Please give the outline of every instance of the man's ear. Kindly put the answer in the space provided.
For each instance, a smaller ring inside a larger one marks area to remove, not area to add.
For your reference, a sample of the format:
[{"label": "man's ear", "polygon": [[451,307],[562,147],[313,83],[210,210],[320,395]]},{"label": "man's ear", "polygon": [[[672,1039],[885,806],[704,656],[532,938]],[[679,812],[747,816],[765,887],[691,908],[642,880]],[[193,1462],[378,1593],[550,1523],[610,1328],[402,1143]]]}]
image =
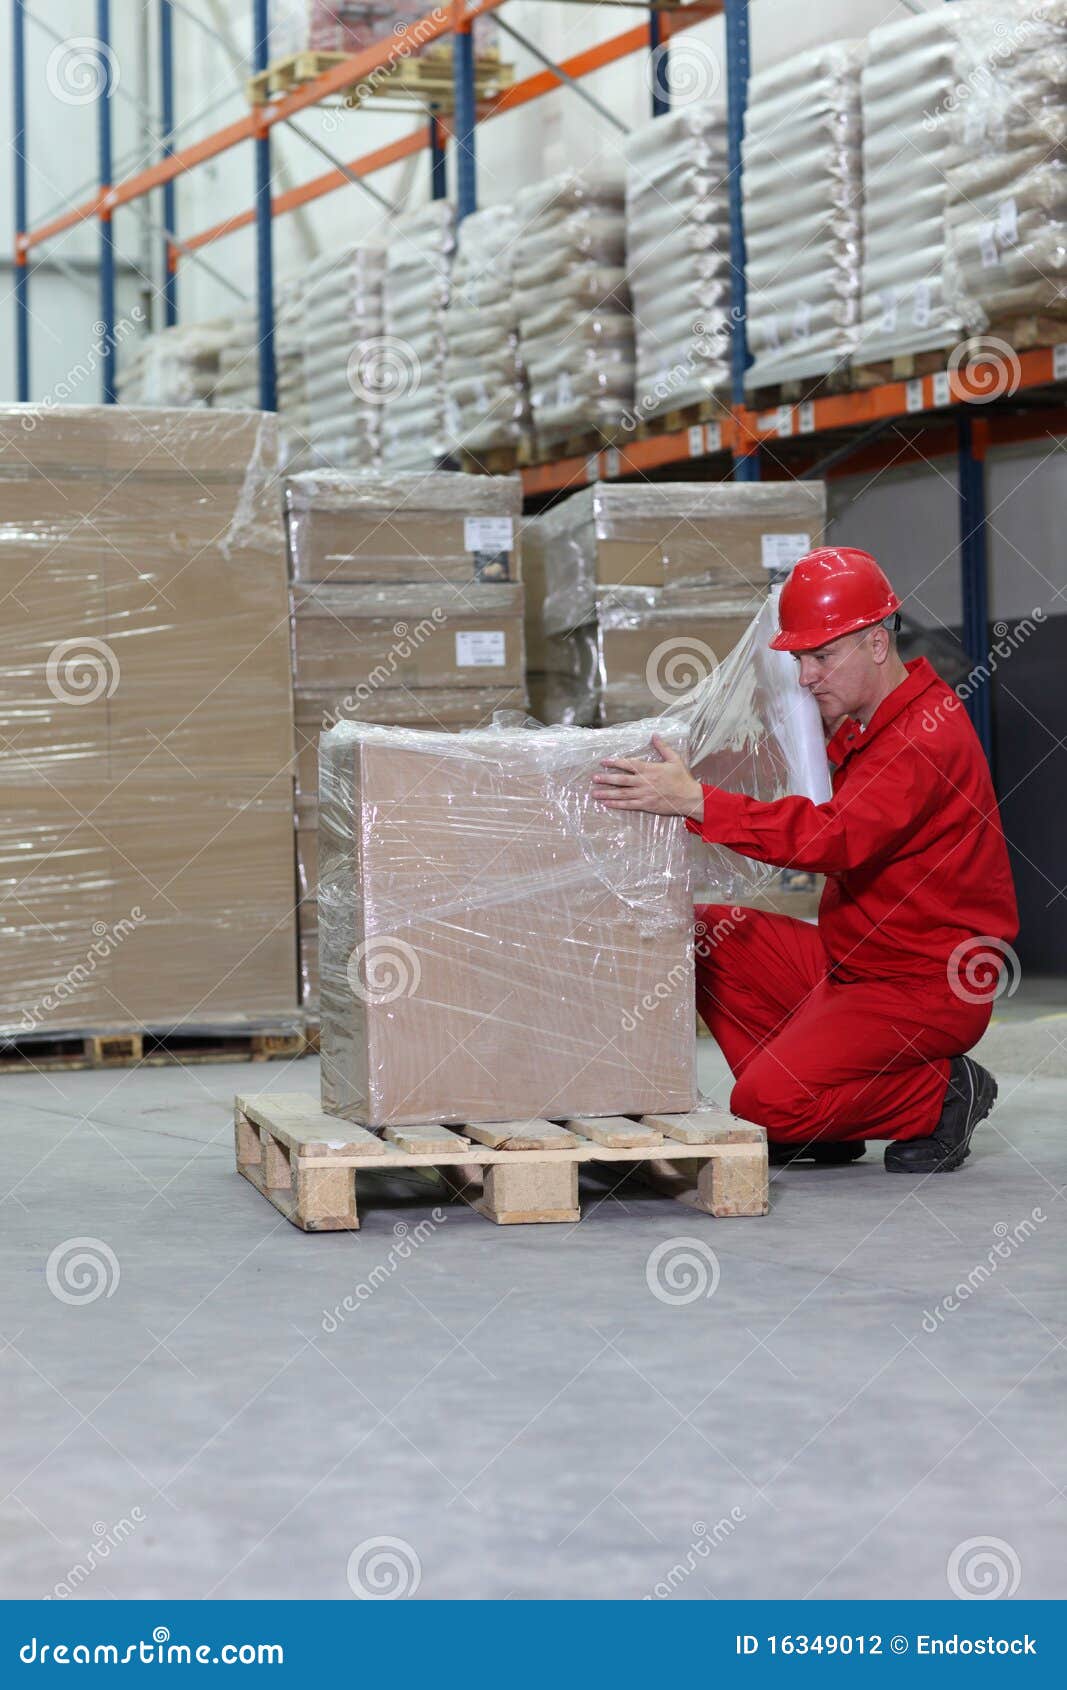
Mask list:
[{"label": "man's ear", "polygon": [[890,638],[886,628],[877,626],[870,631],[871,652],[876,663],[883,664],[887,659],[890,649]]}]

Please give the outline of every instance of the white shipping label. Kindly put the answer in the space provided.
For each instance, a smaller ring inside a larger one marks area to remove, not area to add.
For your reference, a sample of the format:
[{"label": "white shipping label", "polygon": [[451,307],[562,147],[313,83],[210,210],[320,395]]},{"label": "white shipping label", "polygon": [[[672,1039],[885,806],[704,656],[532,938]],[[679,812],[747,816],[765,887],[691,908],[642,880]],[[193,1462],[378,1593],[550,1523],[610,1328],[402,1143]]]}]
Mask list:
[{"label": "white shipping label", "polygon": [[764,534],[761,539],[762,566],[768,570],[790,569],[801,555],[810,550],[810,533],[780,533]]},{"label": "white shipping label", "polygon": [[998,263],[999,259],[995,225],[991,222],[979,225],[979,244],[982,267],[990,267]]},{"label": "white shipping label", "polygon": [[924,410],[923,382],[922,378],[914,378],[906,382],[906,410],[910,413]]},{"label": "white shipping label", "polygon": [[882,312],[879,322],[879,328],[882,333],[891,334],[896,330],[898,305],[896,292],[893,288],[881,292],[878,297]]},{"label": "white shipping label", "polygon": [[929,324],[932,313],[932,296],[931,285],[929,281],[924,280],[917,283],[914,290],[913,305],[913,323],[918,327],[925,327]]},{"label": "white shipping label", "polygon": [[813,400],[800,403],[798,407],[798,424],[800,433],[809,433],[815,430],[815,409]]},{"label": "white shipping label", "polygon": [[997,225],[997,234],[999,243],[1003,246],[1016,244],[1018,236],[1018,226],[1016,200],[1010,197],[999,206]]},{"label": "white shipping label", "polygon": [[1059,380],[1067,379],[1067,343],[1063,343],[1053,348],[1053,371],[1054,379]]},{"label": "white shipping label", "polygon": [[506,666],[505,631],[468,630],[455,633],[455,654],[457,667],[501,667]]},{"label": "white shipping label", "polygon": [[514,535],[514,524],[512,516],[483,516],[464,518],[464,547],[467,552],[491,552],[512,551]]}]

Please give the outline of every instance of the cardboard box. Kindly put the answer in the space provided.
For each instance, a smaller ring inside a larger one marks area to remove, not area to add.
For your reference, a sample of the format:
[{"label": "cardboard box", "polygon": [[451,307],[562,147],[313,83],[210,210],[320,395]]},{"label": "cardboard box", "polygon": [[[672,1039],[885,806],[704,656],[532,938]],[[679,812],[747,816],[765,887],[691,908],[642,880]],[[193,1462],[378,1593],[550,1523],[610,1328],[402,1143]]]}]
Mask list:
[{"label": "cardboard box", "polygon": [[[322,1092],[324,1110],[372,1126],[689,1109],[695,1100],[692,923],[688,836],[676,818],[608,811],[592,799],[591,775],[605,754],[640,755],[649,752],[648,731],[563,729],[438,735],[341,724],[326,737],[319,833]],[[684,753],[684,731],[665,721],[663,731]]]},{"label": "cardboard box", "polygon": [[714,602],[677,604],[667,594],[648,593],[644,603],[619,604],[620,595],[603,594],[597,624],[600,721],[605,724],[656,714],[684,697],[724,660],[748,631],[759,604],[742,607],[739,615],[722,616]]},{"label": "cardboard box", "polygon": [[295,675],[299,689],[344,688],[362,682],[376,688],[522,686],[524,671],[521,585],[478,585],[470,586],[295,586],[293,590]]},{"label": "cardboard box", "polygon": [[316,471],[289,478],[285,492],[292,574],[295,581],[340,583],[517,581],[521,579],[519,528],[522,499],[521,484],[517,477],[471,476],[449,471],[425,474]]}]

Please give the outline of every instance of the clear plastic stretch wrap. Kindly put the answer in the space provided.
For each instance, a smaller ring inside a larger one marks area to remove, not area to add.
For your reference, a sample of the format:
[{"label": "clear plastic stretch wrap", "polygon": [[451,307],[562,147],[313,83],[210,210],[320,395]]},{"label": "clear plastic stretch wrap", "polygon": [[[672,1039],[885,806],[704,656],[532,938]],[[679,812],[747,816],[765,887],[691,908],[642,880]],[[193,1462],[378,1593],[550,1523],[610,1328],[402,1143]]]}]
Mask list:
[{"label": "clear plastic stretch wrap", "polygon": [[450,471],[377,473],[314,471],[291,477],[284,487],[293,580],[305,582],[433,582],[516,581],[521,575],[518,534],[523,492],[519,477],[473,476]]},{"label": "clear plastic stretch wrap", "polygon": [[302,277],[289,278],[276,289],[276,321],[275,344],[280,466],[295,468],[302,467],[307,447],[309,420],[304,373],[304,281]]},{"label": "clear plastic stretch wrap", "polygon": [[459,227],[450,304],[445,319],[448,434],[453,446],[475,454],[502,447],[514,447],[529,430],[530,412],[527,385],[519,349],[517,303],[512,281],[513,254],[518,227],[514,208],[505,204],[468,215]]},{"label": "clear plastic stretch wrap", "polygon": [[385,248],[350,245],[338,253],[329,253],[312,266],[305,279],[303,311],[303,377],[308,412],[307,437],[312,459],[328,467],[375,467],[379,453],[383,398],[389,395],[396,371],[382,348]]},{"label": "clear plastic stretch wrap", "polygon": [[647,755],[654,730],[685,754],[687,736],[681,722],[646,721],[608,732],[570,728],[497,730],[450,736],[341,724],[322,740],[319,838],[322,1092],[323,1109],[378,1129],[391,1124],[492,1121],[689,1109],[696,1103],[691,891],[688,837],[677,819],[608,810],[594,800],[591,777],[604,755]]},{"label": "clear plastic stretch wrap", "polygon": [[945,292],[969,328],[982,330],[1002,319],[1033,312],[1062,318],[1067,309],[1067,0],[989,6],[960,37],[959,83],[967,97],[958,97],[949,119],[952,142],[948,163],[947,246],[945,264]]},{"label": "clear plastic stretch wrap", "polygon": [[636,344],[635,419],[640,420],[705,399],[726,386],[730,377],[731,285],[726,115],[722,106],[700,102],[655,119],[632,132],[626,142],[626,245]]},{"label": "clear plastic stretch wrap", "polygon": [[620,163],[565,173],[526,187],[516,195],[515,212],[520,230],[515,243],[514,277],[521,352],[528,376],[534,432],[541,442],[553,442],[576,432],[617,427],[632,408],[634,387],[634,333],[626,275],[624,173]]},{"label": "clear plastic stretch wrap", "polygon": [[958,0],[952,7],[944,6],[879,27],[868,36],[868,57],[862,73],[864,204],[863,299],[858,359],[867,362],[951,344],[959,338],[960,321],[944,297],[945,212],[950,131],[946,110],[956,84],[960,30],[972,29],[987,0]]},{"label": "clear plastic stretch wrap", "polygon": [[259,409],[259,345],[258,312],[251,306],[230,318],[226,339],[219,349],[218,365],[219,373],[211,398],[211,403],[221,409],[236,410],[242,409],[255,410]]},{"label": "clear plastic stretch wrap", "polygon": [[743,184],[748,296],[748,338],[755,360],[745,379],[753,386],[825,373],[854,352],[859,320],[861,284],[863,190],[860,79],[867,43],[847,39],[809,50],[751,78],[743,144]]},{"label": "clear plastic stretch wrap", "polygon": [[439,583],[410,585],[293,585],[294,672],[299,689],[343,688],[358,681],[373,688],[521,686],[524,672],[522,584],[468,584]]},{"label": "clear plastic stretch wrap", "polygon": [[720,601],[733,609],[738,599],[767,584],[768,572],[788,569],[799,556],[819,544],[826,519],[825,484],[793,481],[778,483],[653,483],[630,485],[599,483],[568,498],[537,519],[545,582],[543,622],[546,634],[558,634],[594,619],[597,587],[701,588],[704,606]]},{"label": "clear plastic stretch wrap", "polygon": [[295,1015],[295,941],[292,888],[292,716],[284,541],[278,510],[276,429],[273,417],[238,411],[15,406],[0,409],[0,570],[5,610],[0,658],[0,778],[6,819],[0,832],[3,944],[0,948],[0,1028],[9,1034],[58,1029],[248,1024]]},{"label": "clear plastic stretch wrap", "polygon": [[447,201],[437,200],[395,221],[387,249],[384,289],[384,336],[374,377],[382,414],[381,459],[385,469],[431,470],[451,451],[446,427],[445,320],[450,294],[450,275],[454,245],[454,211]]},{"label": "clear plastic stretch wrap", "polygon": [[220,376],[220,356],[233,341],[233,324],[228,318],[219,321],[177,326],[146,336],[129,356],[122,354],[118,387],[121,400],[124,405],[167,408],[205,406],[212,403]]},{"label": "clear plastic stretch wrap", "polygon": [[[799,685],[796,662],[790,654],[771,651],[769,643],[777,628],[779,588],[775,588],[732,650],[709,669],[691,692],[666,709],[685,723],[689,733],[690,765],[697,779],[768,802],[786,796],[806,796],[816,803],[828,802],[831,792],[825,740],[817,704]],[[779,873],[778,869],[693,837],[695,881],[717,901],[745,903],[763,893]]]}]

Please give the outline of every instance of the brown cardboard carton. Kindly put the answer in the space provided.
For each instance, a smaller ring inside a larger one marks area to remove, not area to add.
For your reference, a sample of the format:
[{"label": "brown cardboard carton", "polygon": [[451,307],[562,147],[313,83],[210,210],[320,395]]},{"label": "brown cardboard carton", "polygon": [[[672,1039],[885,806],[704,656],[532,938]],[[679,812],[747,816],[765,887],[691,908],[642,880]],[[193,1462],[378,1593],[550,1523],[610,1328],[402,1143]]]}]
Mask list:
[{"label": "brown cardboard carton", "polygon": [[[605,733],[568,729],[436,735],[341,724],[323,740],[323,794],[319,827],[322,1092],[324,1109],[373,1126],[688,1109],[694,1101],[692,918],[688,838],[677,819],[606,810],[591,797],[591,776],[604,754],[647,754],[651,723]],[[684,730],[664,720],[662,732],[684,752]]]},{"label": "brown cardboard carton", "polygon": [[285,494],[293,578],[298,581],[342,583],[516,581],[522,578],[518,529],[523,494],[517,477],[472,477],[453,472],[432,473],[315,471],[289,478]]},{"label": "brown cardboard carton", "polygon": [[299,689],[344,688],[360,680],[374,688],[521,686],[524,673],[521,585],[413,586],[404,587],[338,586],[293,587],[295,678]]},{"label": "brown cardboard carton", "polygon": [[656,608],[624,608],[614,604],[602,607],[597,627],[601,717],[604,723],[632,720],[659,711],[683,698],[724,660],[747,632],[758,605],[747,606],[738,616],[721,616],[715,605],[672,607],[667,595],[656,595]]}]

